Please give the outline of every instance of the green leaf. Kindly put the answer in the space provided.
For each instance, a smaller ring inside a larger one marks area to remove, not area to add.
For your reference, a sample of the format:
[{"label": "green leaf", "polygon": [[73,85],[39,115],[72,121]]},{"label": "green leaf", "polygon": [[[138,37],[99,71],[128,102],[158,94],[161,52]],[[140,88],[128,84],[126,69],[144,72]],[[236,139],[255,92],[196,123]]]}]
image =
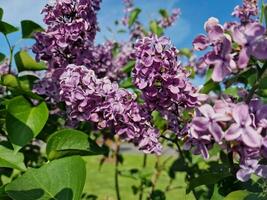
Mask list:
[{"label": "green leaf", "polygon": [[18,152],[19,153],[15,153],[14,151],[7,148],[3,146],[0,146],[0,167],[4,167],[17,169],[23,171],[27,170],[26,169],[24,162],[23,163],[24,158],[23,154]]},{"label": "green leaf", "polygon": [[135,61],[132,60],[128,62],[122,69],[122,71],[126,73],[130,73],[132,70],[132,69],[135,65]]},{"label": "green leaf", "polygon": [[3,15],[4,12],[2,8],[0,6],[0,21],[2,21]]},{"label": "green leaf", "polygon": [[247,191],[243,190],[240,190],[232,192],[226,196],[223,200],[245,200],[245,199],[250,193]]},{"label": "green leaf", "polygon": [[5,35],[18,31],[19,29],[13,26],[12,25],[2,21],[0,21],[0,32],[4,34]]},{"label": "green leaf", "polygon": [[17,77],[12,74],[6,74],[2,76],[1,79],[1,84],[8,87],[18,87],[19,85],[19,81],[18,83]]},{"label": "green leaf", "polygon": [[159,26],[158,22],[154,20],[152,21],[150,21],[150,31],[158,36],[162,36],[163,32],[163,28]]},{"label": "green leaf", "polygon": [[159,12],[162,17],[165,18],[169,17],[168,11],[165,9],[160,9]]},{"label": "green leaf", "polygon": [[239,98],[238,91],[238,87],[233,87],[235,86],[227,88],[224,92],[226,94],[234,97]]},{"label": "green leaf", "polygon": [[267,77],[265,77],[261,79],[259,83],[259,88],[262,89],[267,89]]},{"label": "green leaf", "polygon": [[19,72],[26,70],[34,71],[43,70],[47,69],[47,68],[44,63],[40,62],[39,63],[34,60],[28,53],[27,51],[20,51],[16,53],[14,57],[15,59],[16,65]]},{"label": "green leaf", "polygon": [[134,87],[132,82],[132,78],[131,77],[127,77],[129,78],[123,79],[120,83],[120,87],[128,89],[126,88],[133,88]]},{"label": "green leaf", "polygon": [[165,129],[166,131],[167,124],[168,124],[166,120],[161,116],[160,112],[156,111],[153,111],[152,114],[152,119],[153,123],[157,128],[163,132]]},{"label": "green leaf", "polygon": [[37,79],[38,81],[38,77],[37,77],[33,75],[27,74],[29,75],[25,75],[18,77],[19,83],[21,88],[26,91],[31,91],[34,83]]},{"label": "green leaf", "polygon": [[212,172],[208,172],[200,174],[198,177],[191,180],[190,181],[187,191],[187,193],[191,191],[193,189],[199,186],[204,185],[211,185],[215,184],[221,180],[227,177],[231,176],[231,173],[225,170],[221,170],[223,171]]},{"label": "green leaf", "polygon": [[191,58],[193,54],[192,52],[193,51],[187,48],[181,48],[183,49],[179,49],[179,53],[182,55],[188,57],[186,58]]},{"label": "green leaf", "polygon": [[29,142],[32,138],[37,136],[40,132],[44,126],[48,118],[48,109],[45,102],[43,102],[36,106],[32,106],[30,102],[23,97],[19,96],[8,101],[7,107],[6,126],[9,138],[15,149],[18,150]]},{"label": "green leaf", "polygon": [[134,23],[135,23],[137,19],[139,14],[140,14],[141,10],[140,8],[134,8],[136,9],[132,10],[129,16],[128,24],[130,28]]},{"label": "green leaf", "polygon": [[6,56],[4,55],[6,54],[0,53],[0,63],[4,60]]},{"label": "green leaf", "polygon": [[34,34],[34,33],[44,31],[44,30],[41,26],[34,22],[30,20],[25,20],[21,21],[22,37],[23,38],[33,38]]},{"label": "green leaf", "polygon": [[45,165],[38,169],[31,169],[21,176],[6,186],[6,191],[10,197],[14,200],[53,200],[80,200],[83,189],[85,183],[86,173],[85,163],[81,157],[77,156],[73,156],[53,161]]},{"label": "green leaf", "polygon": [[207,94],[211,91],[220,91],[221,88],[220,87],[219,83],[215,82],[211,79],[209,81],[205,83],[203,87],[200,91],[201,91],[201,93]]},{"label": "green leaf", "polygon": [[65,129],[56,132],[50,136],[47,143],[46,152],[49,160],[52,160],[60,157],[72,155],[100,155],[106,153],[106,149],[98,146],[95,141],[91,140],[88,136],[88,135],[80,131],[71,129]]}]

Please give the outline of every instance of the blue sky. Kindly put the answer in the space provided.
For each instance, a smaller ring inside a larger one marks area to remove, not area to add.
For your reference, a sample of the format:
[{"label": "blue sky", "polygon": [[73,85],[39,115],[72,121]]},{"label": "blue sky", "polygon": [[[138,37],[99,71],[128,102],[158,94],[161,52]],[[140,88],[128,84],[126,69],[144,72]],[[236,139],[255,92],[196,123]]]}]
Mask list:
[{"label": "blue sky", "polygon": [[[137,6],[141,7],[143,11],[140,17],[143,22],[158,16],[157,11],[158,9],[163,8],[170,10],[174,8],[181,8],[182,14],[177,23],[172,28],[168,29],[166,33],[178,48],[189,47],[190,49],[192,41],[196,35],[203,32],[203,24],[211,16],[217,17],[222,23],[231,20],[231,13],[234,7],[242,2],[242,0],[135,0]],[[20,20],[27,19],[31,19],[43,25],[42,21],[42,17],[40,14],[41,9],[47,2],[47,0],[0,0],[0,5],[4,10],[4,20],[17,26],[20,24]],[[105,37],[109,38],[114,36],[107,30],[107,27],[112,27],[116,19],[119,19],[123,16],[121,0],[102,0],[101,9],[98,15],[98,20],[102,31],[97,36],[97,42],[102,43]],[[9,35],[10,39],[13,44],[18,44],[18,47],[22,47],[26,45],[30,45],[32,41],[19,41],[19,33]],[[7,47],[1,34],[0,39],[0,52],[7,53]]]}]

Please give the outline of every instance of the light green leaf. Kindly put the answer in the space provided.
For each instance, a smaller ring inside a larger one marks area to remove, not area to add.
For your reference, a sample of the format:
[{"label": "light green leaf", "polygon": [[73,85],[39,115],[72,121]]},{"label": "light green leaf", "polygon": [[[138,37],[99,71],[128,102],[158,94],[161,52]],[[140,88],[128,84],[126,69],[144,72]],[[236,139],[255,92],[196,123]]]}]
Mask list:
[{"label": "light green leaf", "polygon": [[48,157],[50,160],[69,155],[100,155],[105,153],[105,149],[98,146],[95,141],[91,140],[88,136],[88,135],[80,131],[72,129],[65,129],[56,132],[49,137],[47,144],[46,152]]},{"label": "light green leaf", "polygon": [[250,193],[248,191],[242,190],[238,190],[233,192],[232,192],[226,196],[223,200],[245,200],[245,199]]},{"label": "light green leaf", "polygon": [[2,76],[1,79],[1,84],[8,87],[18,87],[19,85],[19,81],[18,83],[17,77],[12,74],[6,74]]},{"label": "light green leaf", "polygon": [[18,152],[19,153],[15,153],[14,151],[7,148],[3,146],[0,146],[0,167],[4,167],[17,169],[23,171],[27,170],[26,169],[24,162],[23,163],[24,158],[23,154]]},{"label": "light green leaf", "polygon": [[19,72],[26,70],[34,71],[43,70],[47,69],[46,65],[44,63],[40,62],[39,63],[34,60],[28,53],[27,51],[20,51],[16,53],[14,57],[15,59],[16,65]]},{"label": "light green leaf", "polygon": [[15,150],[18,150],[29,142],[32,138],[37,136],[40,132],[44,126],[48,118],[48,109],[44,101],[36,106],[32,106],[30,102],[23,97],[22,96],[18,96],[9,101],[8,102],[7,109],[6,126],[9,138],[11,142],[15,148]]},{"label": "light green leaf", "polygon": [[158,22],[154,20],[152,21],[150,21],[150,31],[158,36],[162,36],[163,32],[163,28],[159,26]]},{"label": "light green leaf", "polygon": [[34,34],[34,33],[43,31],[44,29],[38,24],[30,20],[24,20],[22,21],[21,21],[22,37],[23,38],[33,38]]},{"label": "light green leaf", "polygon": [[140,8],[134,8],[136,9],[132,10],[130,14],[128,24],[130,28],[133,24],[134,24],[137,19],[139,14],[140,14],[141,10]]},{"label": "light green leaf", "polygon": [[56,160],[49,163],[45,165],[38,169],[31,169],[21,176],[6,186],[6,191],[10,197],[14,200],[76,200],[80,200],[83,189],[85,182],[86,172],[85,163],[81,157],[77,156],[73,156]]},{"label": "light green leaf", "polygon": [[0,21],[0,32],[4,34],[5,35],[18,31],[19,29],[10,24],[6,23],[7,22]]}]

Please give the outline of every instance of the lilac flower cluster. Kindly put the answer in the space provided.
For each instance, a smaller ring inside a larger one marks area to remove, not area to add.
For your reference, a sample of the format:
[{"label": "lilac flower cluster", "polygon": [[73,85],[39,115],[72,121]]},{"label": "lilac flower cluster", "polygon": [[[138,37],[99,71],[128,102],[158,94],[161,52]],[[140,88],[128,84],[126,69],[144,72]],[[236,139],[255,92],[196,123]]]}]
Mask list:
[{"label": "lilac flower cluster", "polygon": [[118,135],[125,140],[132,142],[138,146],[142,150],[147,153],[161,153],[161,146],[158,140],[159,134],[157,130],[152,127],[149,121],[150,117],[143,107],[135,101],[136,97],[131,93],[126,90],[119,88],[117,83],[113,83],[107,78],[98,79],[93,71],[83,66],[68,65],[66,69],[60,78],[60,95],[68,107],[70,116],[75,119],[83,121],[89,121],[97,123],[99,129],[109,127],[113,128]]},{"label": "lilac flower cluster", "polygon": [[181,13],[180,9],[177,8],[172,10],[172,14],[169,16],[164,17],[159,21],[159,25],[163,28],[167,28],[172,26],[174,24]]},{"label": "lilac flower cluster", "polygon": [[166,37],[150,36],[152,37],[146,37],[137,41],[135,48],[136,64],[133,70],[133,80],[138,89],[142,90],[144,99],[153,111],[155,109],[160,110],[177,111],[178,106],[181,106],[191,108],[199,104],[199,99],[197,90],[188,80],[189,75],[181,66],[177,59],[177,50]]},{"label": "lilac flower cluster", "polygon": [[234,15],[240,17],[242,23],[234,22],[226,23],[223,27],[216,18],[211,18],[206,22],[204,27],[207,35],[198,35],[193,42],[194,49],[200,51],[207,49],[209,46],[213,49],[200,58],[199,67],[202,69],[207,66],[214,66],[212,77],[213,81],[219,82],[223,80],[226,76],[248,67],[250,58],[254,57],[260,60],[263,60],[267,59],[267,43],[266,30],[257,20],[251,20],[246,23],[243,22],[244,16],[250,17],[254,15],[256,11],[254,10],[257,8],[256,1],[244,1],[243,7],[237,7],[235,10]]},{"label": "lilac flower cluster", "polygon": [[189,149],[193,148],[193,153],[202,155],[206,160],[209,156],[208,149],[212,147],[215,142],[219,144],[222,148],[226,148],[227,150],[237,154],[239,158],[240,168],[237,174],[237,178],[242,181],[247,181],[252,173],[254,173],[262,177],[267,178],[267,166],[259,164],[260,158],[267,158],[267,151],[266,144],[267,138],[265,134],[267,129],[267,105],[262,104],[261,100],[255,99],[252,100],[249,105],[242,103],[235,104],[228,99],[226,100],[217,100],[212,108],[209,104],[205,104],[198,108],[196,114],[191,123],[190,130],[185,143],[185,149],[189,150]]},{"label": "lilac flower cluster", "polygon": [[37,33],[35,37],[36,43],[33,47],[33,51],[36,55],[37,60],[43,60],[48,62],[50,68],[56,68],[68,66],[68,63],[80,63],[84,55],[88,54],[88,50],[91,46],[96,34],[98,27],[96,19],[96,13],[99,9],[100,0],[76,0],[72,1],[68,0],[57,0],[54,5],[46,5],[42,12],[45,13],[44,21],[47,26],[46,31]]},{"label": "lilac flower cluster", "polygon": [[258,8],[257,3],[258,5],[258,0],[244,0],[242,6],[239,5],[235,7],[234,12],[233,11],[232,15],[238,18],[240,18],[241,22],[244,23],[252,22],[254,21],[252,17],[254,17],[258,15]]},{"label": "lilac flower cluster", "polygon": [[5,60],[1,63],[0,64],[0,78],[1,76],[2,75],[7,74],[9,71],[9,60],[7,59]]}]

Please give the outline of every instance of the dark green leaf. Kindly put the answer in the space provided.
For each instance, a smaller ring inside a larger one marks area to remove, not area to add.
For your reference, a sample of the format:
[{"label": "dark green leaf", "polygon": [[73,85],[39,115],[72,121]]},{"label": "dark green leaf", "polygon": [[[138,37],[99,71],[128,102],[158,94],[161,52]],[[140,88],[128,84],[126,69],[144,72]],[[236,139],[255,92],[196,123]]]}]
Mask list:
[{"label": "dark green leaf", "polygon": [[4,60],[6,56],[4,55],[6,54],[0,53],[0,63]]},{"label": "dark green leaf", "polygon": [[169,15],[167,10],[165,9],[160,9],[159,11],[160,15],[164,18],[167,18]]},{"label": "dark green leaf", "polygon": [[261,79],[259,83],[259,88],[262,89],[267,89],[267,77],[265,77]]},{"label": "dark green leaf", "polygon": [[207,94],[211,91],[220,91],[220,87],[219,83],[215,82],[211,79],[207,82],[206,82],[201,90],[201,93]]},{"label": "dark green leaf", "polygon": [[150,200],[165,200],[166,198],[165,193],[163,191],[159,190],[154,190],[156,191],[153,191],[150,198],[152,199]]},{"label": "dark green leaf", "polygon": [[46,151],[47,155],[50,160],[65,156],[74,155],[99,155],[104,154],[106,153],[106,149],[98,146],[95,141],[89,139],[88,135],[80,131],[71,129],[65,129],[56,132],[49,137],[47,144]]},{"label": "dark green leaf", "polygon": [[140,8],[134,8],[136,9],[132,10],[129,16],[128,24],[130,28],[134,23],[135,23],[137,19],[139,14],[140,14],[141,10]]},{"label": "dark green leaf", "polygon": [[33,38],[33,37],[36,32],[40,32],[44,30],[41,26],[34,22],[30,20],[25,20],[21,21],[22,37],[23,38]]},{"label": "dark green leaf", "polygon": [[227,171],[219,171],[215,172],[208,172],[200,174],[199,177],[195,178],[191,180],[190,181],[187,192],[188,192],[197,187],[203,185],[211,185],[215,184],[226,177],[232,176],[231,175],[231,173]]},{"label": "dark green leaf", "polygon": [[9,138],[13,145],[16,151],[25,145],[34,137],[38,135],[44,126],[48,118],[48,110],[45,101],[36,106],[32,106],[30,102],[23,97],[22,96],[18,96],[9,101],[8,100],[7,109],[6,126]]},{"label": "dark green leaf", "polygon": [[47,68],[44,63],[40,62],[39,63],[34,60],[28,53],[27,51],[20,51],[16,53],[14,57],[15,59],[16,65],[19,72],[26,70],[34,71],[43,70],[47,69]]},{"label": "dark green leaf", "polygon": [[33,75],[25,75],[18,77],[18,78],[21,89],[25,90],[26,91],[31,91],[34,83],[37,79],[38,81],[38,77],[37,77]]},{"label": "dark green leaf", "polygon": [[18,31],[19,29],[13,26],[12,25],[2,21],[0,21],[0,32],[4,34],[5,35]]},{"label": "dark green leaf", "polygon": [[38,169],[30,169],[24,174],[6,186],[6,191],[10,197],[15,200],[55,200],[80,200],[85,182],[86,172],[85,163],[81,157],[77,156],[73,156],[53,161],[45,165]]},{"label": "dark green leaf", "polygon": [[163,32],[163,28],[159,26],[158,22],[153,20],[153,21],[150,22],[150,31],[158,36],[162,36]]},{"label": "dark green leaf", "polygon": [[152,119],[153,123],[159,130],[163,131],[165,130],[167,125],[167,121],[164,119],[158,111],[153,111],[152,114]]},{"label": "dark green leaf", "polygon": [[4,167],[17,169],[23,171],[27,170],[26,169],[25,165],[23,161],[24,161],[24,157],[22,153],[15,153],[14,151],[7,148],[3,146],[0,146],[0,167]]},{"label": "dark green leaf", "polygon": [[2,8],[0,6],[0,21],[2,21],[3,15],[4,12]]}]

